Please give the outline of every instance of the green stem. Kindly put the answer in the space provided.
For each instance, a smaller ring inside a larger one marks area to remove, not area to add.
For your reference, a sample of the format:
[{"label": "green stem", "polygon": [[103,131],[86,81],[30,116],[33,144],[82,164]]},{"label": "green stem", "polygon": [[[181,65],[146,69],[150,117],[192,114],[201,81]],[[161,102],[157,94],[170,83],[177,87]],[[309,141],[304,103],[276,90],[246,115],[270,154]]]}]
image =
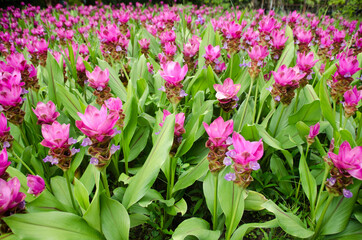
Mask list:
[{"label": "green stem", "polygon": [[340,108],[339,109],[340,121],[339,125],[341,129],[342,126],[342,117],[343,109],[341,101],[339,104]]},{"label": "green stem", "polygon": [[318,220],[315,230],[315,233],[312,239],[313,240],[317,238],[320,231],[321,226],[328,208],[332,201],[334,196],[330,194],[329,195],[329,196],[327,200],[327,203],[323,206],[325,206],[321,215],[319,219]]},{"label": "green stem", "polygon": [[320,201],[321,195],[324,189],[326,181],[327,178],[330,170],[330,166],[325,162],[325,169],[323,177],[322,183],[319,190],[317,200],[315,207],[315,211],[313,212],[312,213],[312,220],[314,223],[315,219],[315,215],[318,209],[318,206]]},{"label": "green stem", "polygon": [[11,152],[13,156],[14,157],[29,171],[32,175],[36,175],[28,165],[16,154],[13,148],[11,148]]},{"label": "green stem", "polygon": [[283,113],[285,109],[285,105],[282,105],[282,109],[280,114],[276,125],[274,130],[273,137],[275,137],[276,133],[280,123],[281,119],[283,115]]},{"label": "green stem", "polygon": [[297,109],[299,98],[300,93],[301,89],[302,88],[298,88],[297,90],[297,94],[295,103],[294,108],[294,114],[297,110]]},{"label": "green stem", "polygon": [[231,54],[230,61],[230,78],[232,78],[232,74],[233,64],[233,60],[234,54]]},{"label": "green stem", "polygon": [[345,120],[343,125],[343,129],[345,129],[349,118],[345,117]]},{"label": "green stem", "polygon": [[167,193],[166,200],[167,200],[171,199],[172,195],[172,191],[174,186],[175,173],[176,167],[176,158],[171,157],[170,159],[169,170],[169,174],[167,188]]},{"label": "green stem", "polygon": [[234,224],[235,219],[237,210],[238,210],[240,200],[243,190],[243,189],[239,187],[238,192],[236,203],[236,207],[234,208],[232,208],[232,216],[230,224],[228,227],[225,240],[230,240],[230,239],[232,232],[232,227]]},{"label": "green stem", "polygon": [[362,123],[362,115],[361,113],[360,118],[359,125],[357,130],[356,139],[356,140],[359,139],[360,133],[361,133]]},{"label": "green stem", "polygon": [[255,97],[254,109],[253,114],[253,119],[252,117],[253,123],[258,123],[256,122],[255,121],[256,111],[257,107],[258,93],[259,82],[257,78],[256,82],[256,86]]},{"label": "green stem", "polygon": [[[25,145],[28,146],[30,145],[28,140],[23,129],[23,126],[19,126],[20,132]],[[25,125],[25,123],[22,124]]]},{"label": "green stem", "polygon": [[260,118],[263,106],[264,102],[261,102],[260,105],[258,112],[258,115],[256,120],[255,123],[258,123]]},{"label": "green stem", "polygon": [[129,77],[126,71],[122,62],[120,60],[121,67],[126,77],[128,82],[130,81]]},{"label": "green stem", "polygon": [[220,174],[216,173],[214,175],[215,180],[214,193],[214,197],[213,220],[213,230],[215,231],[217,229],[218,223],[217,209],[218,195],[218,191],[217,193],[218,187],[218,175]]},{"label": "green stem", "polygon": [[69,170],[65,171],[64,172],[66,178],[67,184],[67,185],[70,197],[71,197],[72,207],[73,205],[74,210],[77,210],[73,194],[71,187],[71,185],[68,171]]},{"label": "green stem", "polygon": [[241,130],[242,125],[245,117],[246,110],[248,106],[249,96],[250,98],[252,88],[254,83],[254,79],[251,79],[251,83],[249,89],[247,97],[245,101],[245,104],[241,119],[240,124],[238,128],[237,132],[240,132]]},{"label": "green stem", "polygon": [[109,197],[111,197],[109,189],[108,181],[106,172],[106,168],[102,170],[101,173],[103,185],[106,191],[106,195]]}]

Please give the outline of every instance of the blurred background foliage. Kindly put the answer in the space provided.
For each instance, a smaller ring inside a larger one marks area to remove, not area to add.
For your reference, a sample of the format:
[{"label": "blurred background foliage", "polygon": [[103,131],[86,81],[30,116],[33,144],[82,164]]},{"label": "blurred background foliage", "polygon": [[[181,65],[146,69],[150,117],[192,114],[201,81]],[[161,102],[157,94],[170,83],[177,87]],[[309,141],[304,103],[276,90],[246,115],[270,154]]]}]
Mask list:
[{"label": "blurred background foliage", "polygon": [[[200,5],[204,4],[209,5],[222,5],[225,7],[232,7],[233,5],[240,8],[256,9],[263,8],[268,10],[272,9],[277,12],[280,13],[292,11],[296,10],[302,12],[310,12],[318,14],[341,15],[354,19],[362,19],[362,0],[195,0],[191,1],[183,0],[164,0],[163,3],[174,4],[175,1],[178,4],[195,4]],[[13,5],[19,7],[21,6],[20,2],[24,2],[27,4],[37,5],[43,7],[50,5],[56,5],[57,3],[73,5],[88,4],[94,4],[96,0],[67,0],[69,1],[61,0],[0,0],[0,5],[2,8]],[[116,5],[122,2],[126,3],[133,2],[147,3],[151,1],[148,0],[141,0],[135,1],[125,0],[98,0],[102,3]],[[154,4],[162,2],[160,1],[152,1]]]}]

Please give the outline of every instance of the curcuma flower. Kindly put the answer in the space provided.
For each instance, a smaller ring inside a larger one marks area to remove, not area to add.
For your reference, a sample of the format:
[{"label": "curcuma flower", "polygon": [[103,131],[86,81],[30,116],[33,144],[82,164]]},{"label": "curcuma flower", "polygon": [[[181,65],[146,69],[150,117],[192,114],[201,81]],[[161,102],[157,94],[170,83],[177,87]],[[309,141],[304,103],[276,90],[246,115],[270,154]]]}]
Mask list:
[{"label": "curcuma flower", "polygon": [[307,137],[307,141],[310,146],[315,140],[314,139],[319,133],[320,128],[320,124],[319,122],[316,124],[311,126],[310,129],[309,135]]},{"label": "curcuma flower", "polygon": [[102,105],[105,101],[111,97],[112,97],[111,90],[108,85],[109,79],[109,70],[107,69],[106,68],[103,72],[100,67],[96,66],[92,73],[86,71],[86,75],[88,78],[89,86],[95,89],[96,90],[92,93],[97,97],[96,103],[97,101],[97,104]]},{"label": "curcuma flower", "polygon": [[215,65],[215,61],[221,56],[220,47],[218,45],[214,47],[211,44],[206,47],[205,48],[205,53],[204,57],[206,61],[205,62],[205,63],[207,66],[210,65],[213,67]]},{"label": "curcuma flower", "polygon": [[42,126],[42,133],[44,140],[40,144],[51,149],[49,151],[47,157],[42,160],[45,162],[51,162],[51,164],[55,164],[64,171],[69,169],[72,156],[72,152],[69,148],[70,144],[69,143],[69,132],[70,124],[61,124],[56,121],[51,124],[52,125],[44,124]]},{"label": "curcuma flower", "polygon": [[11,163],[12,162],[8,161],[8,155],[6,150],[5,148],[1,151],[0,156],[0,178],[2,178],[6,180],[7,176],[6,175],[8,174],[5,174],[8,167],[9,167]]},{"label": "curcuma flower", "polygon": [[24,210],[24,202],[23,202],[26,196],[23,192],[19,192],[20,188],[21,187],[20,182],[17,177],[13,178],[7,182],[4,180],[0,178],[0,216],[8,216],[12,213],[6,211],[10,210],[13,212],[18,212],[22,210]]},{"label": "curcuma flower", "polygon": [[254,79],[259,75],[260,69],[263,65],[263,61],[269,54],[269,52],[267,46],[262,46],[256,45],[249,51],[250,50],[247,51],[252,61],[251,62],[251,66],[249,69],[249,73],[253,80]]},{"label": "curcuma flower", "polygon": [[225,112],[229,112],[234,108],[236,107],[236,102],[238,101],[238,97],[236,96],[242,86],[239,84],[234,84],[232,79],[231,78],[227,78],[222,85],[220,84],[214,84],[213,88],[217,91],[216,96],[217,100],[218,98],[219,104]]},{"label": "curcuma flower", "polygon": [[111,98],[106,101],[105,100],[105,104],[109,110],[110,113],[117,113],[119,116],[119,118],[117,122],[117,127],[118,125],[121,129],[124,125],[124,121],[125,115],[123,112],[122,106],[123,106],[121,99],[117,97],[118,98]]},{"label": "curcuma flower", "polygon": [[89,153],[92,157],[95,164],[97,168],[101,169],[107,166],[111,156],[110,151],[110,143],[111,139],[115,136],[117,132],[114,127],[119,119],[119,112],[112,111],[108,112],[106,105],[102,105],[101,109],[99,111],[96,107],[89,105],[86,109],[84,114],[78,113],[78,116],[82,119],[76,121],[76,125],[80,131],[90,138],[90,146],[88,150]]},{"label": "curcuma flower", "polygon": [[345,92],[344,95],[344,105],[345,115],[347,118],[354,115],[357,110],[357,106],[359,102],[362,98],[362,90],[357,90],[357,88],[355,85],[354,88]]},{"label": "curcuma flower", "polygon": [[184,92],[182,89],[183,85],[181,83],[182,79],[183,80],[187,73],[188,69],[187,65],[186,65],[181,68],[180,64],[177,62],[168,62],[162,66],[163,70],[159,72],[162,78],[166,81],[165,86],[166,93],[167,97],[171,103],[175,104],[179,103],[183,96]]},{"label": "curcuma flower", "polygon": [[341,195],[343,194],[346,197],[351,197],[351,193],[347,190],[346,192],[346,187],[353,183],[353,177],[362,180],[362,146],[358,146],[352,149],[348,141],[344,141],[340,146],[338,155],[330,151],[328,153],[329,158],[332,160],[333,166],[330,173],[331,174],[331,178],[327,180],[326,186],[328,191],[332,193],[332,194]]},{"label": "curcuma flower", "polygon": [[314,62],[314,56],[313,52],[311,52],[307,54],[303,53],[298,53],[296,62],[299,69],[300,70],[306,74],[299,82],[299,86],[302,88],[308,84],[308,80],[312,78],[311,73],[312,75],[312,68],[318,60],[315,60]]},{"label": "curcuma flower", "polygon": [[277,71],[277,72],[272,71],[275,80],[271,94],[275,100],[275,101],[279,101],[283,103],[285,105],[289,105],[291,102],[295,94],[294,91],[299,86],[299,82],[306,74],[301,72],[297,66],[292,68],[288,68],[286,65],[282,65]]},{"label": "curcuma flower", "polygon": [[227,149],[231,144],[231,140],[230,135],[233,131],[233,120],[229,120],[225,122],[221,116],[220,116],[209,125],[203,121],[203,125],[209,137],[206,143],[206,146],[210,151],[207,157],[209,164],[209,170],[216,173],[223,169],[225,165],[225,160]]},{"label": "curcuma flower", "polygon": [[42,177],[41,177],[37,175],[28,175],[27,178],[27,185],[29,188],[28,193],[37,196],[41,194],[44,191],[45,187],[45,183]]},{"label": "curcuma flower", "polygon": [[7,126],[7,119],[3,112],[2,114],[1,112],[0,119],[0,147],[4,148],[11,147],[11,144],[13,140],[13,138],[10,134],[10,127]]},{"label": "curcuma flower", "polygon": [[[175,155],[177,151],[177,150],[180,145],[182,141],[182,134],[186,133],[185,132],[184,125],[185,118],[185,114],[183,113],[177,113],[175,117],[174,137],[173,145],[172,146],[170,152],[171,155]],[[168,116],[172,114],[167,110],[163,110],[163,118],[161,123],[158,124],[162,127]]]},{"label": "curcuma flower", "polygon": [[38,119],[37,124],[41,125],[42,124],[52,124],[57,118],[60,115],[57,111],[56,113],[56,108],[55,104],[51,101],[47,102],[49,103],[38,102],[37,106],[33,111],[37,117]]},{"label": "curcuma flower", "polygon": [[235,171],[236,178],[233,182],[241,187],[246,188],[253,180],[251,173],[253,170],[257,170],[261,167],[258,162],[263,156],[263,143],[261,138],[258,142],[250,142],[245,140],[243,136],[235,132],[234,132],[232,137],[232,141],[234,149],[225,154],[232,159],[234,163],[233,167]]}]

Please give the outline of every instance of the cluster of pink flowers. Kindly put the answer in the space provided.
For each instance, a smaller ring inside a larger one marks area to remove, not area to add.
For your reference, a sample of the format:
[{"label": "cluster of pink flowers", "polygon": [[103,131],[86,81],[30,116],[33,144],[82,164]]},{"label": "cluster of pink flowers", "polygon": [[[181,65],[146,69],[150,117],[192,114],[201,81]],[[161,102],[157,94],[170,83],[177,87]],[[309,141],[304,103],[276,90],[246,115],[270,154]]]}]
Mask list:
[{"label": "cluster of pink flowers", "polygon": [[184,60],[187,65],[189,70],[191,70],[195,68],[197,64],[197,60],[199,51],[199,48],[201,40],[202,39],[195,35],[185,44],[184,43],[183,54]]},{"label": "cluster of pink flowers", "polygon": [[92,93],[98,98],[96,100],[97,104],[101,105],[107,100],[112,97],[111,90],[109,86],[108,87],[109,77],[109,70],[107,69],[106,68],[103,72],[100,67],[96,66],[91,74],[89,71],[86,71],[86,75],[88,79],[88,85],[96,90]]},{"label": "cluster of pink flowers", "polygon": [[205,53],[203,57],[205,58],[205,65],[207,66],[211,66],[216,73],[219,74],[225,70],[226,70],[226,66],[224,62],[220,62],[219,57],[221,57],[221,51],[220,46],[215,46],[214,48],[211,44],[206,47],[205,48]]}]

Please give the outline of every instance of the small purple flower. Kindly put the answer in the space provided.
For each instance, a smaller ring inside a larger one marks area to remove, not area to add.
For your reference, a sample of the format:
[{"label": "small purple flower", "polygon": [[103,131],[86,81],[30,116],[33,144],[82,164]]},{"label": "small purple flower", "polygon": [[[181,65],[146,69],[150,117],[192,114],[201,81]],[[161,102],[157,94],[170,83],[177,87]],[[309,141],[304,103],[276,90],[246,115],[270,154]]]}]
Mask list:
[{"label": "small purple flower", "polygon": [[308,80],[311,80],[312,78],[312,74],[309,74],[307,77]]},{"label": "small purple flower", "polygon": [[348,73],[343,76],[346,78],[348,78],[352,76],[350,75],[352,74]]},{"label": "small purple flower", "polygon": [[281,100],[280,96],[276,96],[274,99],[274,100],[279,102]]},{"label": "small purple flower", "polygon": [[228,137],[225,142],[227,145],[232,145],[233,144],[232,139],[231,137]]},{"label": "small purple flower", "polygon": [[7,141],[6,140],[3,144],[3,148],[9,148],[10,147],[10,143]]},{"label": "small purple flower", "polygon": [[255,171],[261,168],[260,167],[260,166],[258,162],[257,161],[253,161],[249,163],[249,167],[253,170]]},{"label": "small purple flower", "polygon": [[330,178],[327,179],[327,180],[332,187],[336,182],[336,179],[332,177]]},{"label": "small purple flower", "polygon": [[279,59],[279,55],[277,53],[274,57],[275,60],[278,60]]},{"label": "small purple flower", "polygon": [[103,87],[99,86],[97,89],[97,91],[103,91]]},{"label": "small purple flower", "polygon": [[185,97],[189,95],[183,90],[181,90],[180,93],[180,97]]},{"label": "small purple flower", "polygon": [[155,135],[159,135],[160,133],[160,131],[156,132],[155,131]]},{"label": "small purple flower", "polygon": [[116,49],[117,52],[122,51],[122,50],[121,46],[117,46]]},{"label": "small purple flower", "polygon": [[115,145],[113,143],[110,149],[110,152],[112,155],[117,151],[121,148],[120,147],[119,145]]},{"label": "small purple flower", "polygon": [[74,155],[79,152],[80,152],[80,149],[74,148],[71,149],[71,154]]},{"label": "small purple flower", "polygon": [[164,86],[162,86],[157,90],[163,91],[161,92],[166,92],[166,90]]},{"label": "small purple flower", "polygon": [[232,164],[232,162],[231,158],[227,157],[225,159],[224,157],[223,164],[226,166],[228,166]]},{"label": "small purple flower", "polygon": [[270,93],[272,90],[272,86],[269,87],[265,89],[268,90]]},{"label": "small purple flower", "polygon": [[233,181],[237,178],[236,177],[235,173],[227,173],[224,178],[225,178],[225,180],[229,181]]},{"label": "small purple flower", "polygon": [[349,198],[353,197],[353,193],[350,191],[346,189],[343,189],[343,194],[345,198]]},{"label": "small purple flower", "polygon": [[50,162],[52,165],[57,164],[59,163],[58,159],[52,156],[49,155],[47,156],[42,160],[45,162]]},{"label": "small purple flower", "polygon": [[97,158],[93,157],[90,159],[90,164],[97,165],[99,161],[98,160]]},{"label": "small purple flower", "polygon": [[78,143],[77,142],[77,140],[73,138],[69,138],[68,140],[68,144],[71,145]]},{"label": "small purple flower", "polygon": [[122,130],[119,130],[115,129],[115,134],[118,135],[116,134],[121,134],[122,132]]},{"label": "small purple flower", "polygon": [[87,137],[87,138],[84,139],[81,145],[81,146],[85,147],[91,145],[92,145],[92,143],[91,139]]}]

